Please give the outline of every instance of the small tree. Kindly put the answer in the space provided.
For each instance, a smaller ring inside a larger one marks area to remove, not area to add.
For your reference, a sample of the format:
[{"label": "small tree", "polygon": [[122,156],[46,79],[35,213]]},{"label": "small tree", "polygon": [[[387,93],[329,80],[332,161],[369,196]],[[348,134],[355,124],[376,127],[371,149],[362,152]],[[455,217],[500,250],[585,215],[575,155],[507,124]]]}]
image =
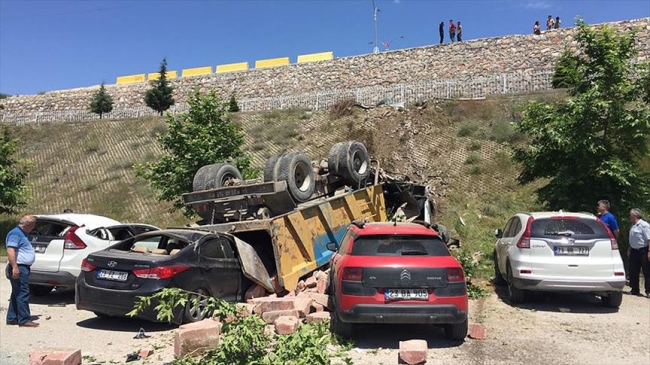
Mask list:
[{"label": "small tree", "polygon": [[188,97],[189,112],[174,115],[168,114],[166,122],[168,130],[157,137],[164,151],[163,155],[155,162],[136,166],[137,175],[147,180],[158,193],[159,200],[173,202],[173,210],[184,208],[186,216],[190,217],[195,213],[180,200],[180,194],[191,191],[194,176],[201,166],[232,160],[242,172],[249,168],[250,162],[249,158],[244,157],[242,150],[243,140],[243,134],[240,126],[229,119],[227,109],[227,104],[222,103],[216,93],[212,91],[204,95],[197,90]]},{"label": "small tree", "polygon": [[7,125],[0,127],[0,213],[15,213],[16,209],[25,205],[27,189],[24,184],[24,180],[27,174],[27,168],[24,162],[18,159],[15,155],[18,150],[19,142],[11,136]]},{"label": "small tree", "polygon": [[234,94],[232,94],[228,105],[228,111],[233,113],[241,111],[240,110],[240,108],[237,102],[236,98]]},{"label": "small tree", "polygon": [[113,107],[113,100],[111,96],[106,91],[105,86],[103,81],[100,88],[94,95],[92,99],[90,104],[90,108],[91,112],[99,115],[101,120],[104,113],[108,113],[112,111]]},{"label": "small tree", "polygon": [[[0,94],[0,100],[7,98],[9,95],[1,93]],[[0,110],[3,110],[4,109],[4,105],[2,104],[0,104]]]},{"label": "small tree", "polygon": [[146,105],[156,111],[162,116],[163,112],[167,110],[176,103],[173,97],[173,88],[170,84],[166,74],[167,72],[167,62],[165,57],[160,64],[159,75],[158,79],[151,82],[152,88],[145,93],[145,101]]},{"label": "small tree", "polygon": [[565,54],[557,65],[554,83],[568,88],[569,99],[559,104],[532,103],[525,109],[521,123],[515,126],[517,131],[529,134],[532,141],[526,146],[515,150],[515,160],[524,165],[518,180],[525,185],[541,178],[549,180],[546,185],[537,190],[538,198],[552,210],[565,209],[579,211],[592,211],[597,200],[607,198],[623,210],[633,206],[647,205],[650,197],[650,179],[647,169],[642,164],[649,156],[650,114],[650,76],[648,65],[632,62],[636,56],[635,33],[617,33],[612,27],[592,28],[578,19],[577,40],[581,50],[576,54]]}]

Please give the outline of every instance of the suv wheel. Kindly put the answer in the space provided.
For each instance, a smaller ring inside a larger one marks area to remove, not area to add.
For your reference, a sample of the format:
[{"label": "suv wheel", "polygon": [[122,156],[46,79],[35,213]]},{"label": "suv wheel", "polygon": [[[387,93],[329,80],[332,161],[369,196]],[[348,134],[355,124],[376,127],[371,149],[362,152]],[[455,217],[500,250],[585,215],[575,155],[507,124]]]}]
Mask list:
[{"label": "suv wheel", "polygon": [[495,250],[493,254],[494,262],[494,267],[495,273],[494,284],[498,286],[502,286],[506,284],[506,281],[501,273],[499,269],[498,262],[497,254]]},{"label": "suv wheel", "polygon": [[331,325],[331,332],[342,337],[347,339],[351,338],[353,331],[352,324],[343,322],[340,318],[337,311],[335,309],[332,313],[332,318],[330,323]]},{"label": "suv wheel", "polygon": [[444,329],[446,338],[449,340],[458,341],[464,340],[468,333],[468,319],[460,323],[450,324],[445,325]]},{"label": "suv wheel", "polygon": [[508,298],[512,304],[517,304],[525,302],[525,291],[516,287],[514,283],[512,271],[509,262],[507,265],[507,278]]},{"label": "suv wheel", "polygon": [[601,296],[601,300],[603,305],[610,308],[619,308],[622,302],[622,296],[623,298],[622,292],[611,292],[613,293],[609,293],[609,295],[605,296]]}]

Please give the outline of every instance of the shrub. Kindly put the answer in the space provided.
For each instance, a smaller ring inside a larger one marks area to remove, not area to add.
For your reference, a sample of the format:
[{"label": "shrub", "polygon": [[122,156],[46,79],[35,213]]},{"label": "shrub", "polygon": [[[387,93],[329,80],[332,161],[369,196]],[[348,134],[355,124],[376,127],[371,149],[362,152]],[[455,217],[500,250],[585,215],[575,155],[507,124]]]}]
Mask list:
[{"label": "shrub", "polygon": [[469,154],[465,161],[465,164],[472,165],[474,165],[480,162],[482,158],[481,158],[480,154],[476,153],[472,153],[470,154]]},{"label": "shrub", "polygon": [[330,117],[333,119],[338,119],[342,117],[352,115],[353,113],[353,107],[358,103],[353,99],[343,99],[338,101],[331,107],[330,112]]}]

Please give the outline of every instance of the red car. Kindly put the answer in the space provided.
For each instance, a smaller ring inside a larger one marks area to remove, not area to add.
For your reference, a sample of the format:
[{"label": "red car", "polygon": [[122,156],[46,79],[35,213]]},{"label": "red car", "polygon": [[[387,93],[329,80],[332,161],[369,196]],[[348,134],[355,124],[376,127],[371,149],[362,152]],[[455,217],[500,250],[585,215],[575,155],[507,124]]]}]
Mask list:
[{"label": "red car", "polygon": [[355,222],[349,226],[339,245],[331,243],[328,248],[336,251],[332,258],[328,289],[333,307],[332,331],[344,337],[351,337],[354,324],[367,323],[443,325],[447,339],[462,340],[466,337],[468,329],[468,299],[464,274],[461,265],[450,253],[436,231],[417,223],[367,223]]}]

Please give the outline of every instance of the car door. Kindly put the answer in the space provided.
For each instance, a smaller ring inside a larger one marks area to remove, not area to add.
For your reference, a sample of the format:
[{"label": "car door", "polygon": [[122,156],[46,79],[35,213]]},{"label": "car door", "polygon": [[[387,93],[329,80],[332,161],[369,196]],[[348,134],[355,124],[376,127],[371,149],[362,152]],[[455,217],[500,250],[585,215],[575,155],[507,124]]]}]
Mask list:
[{"label": "car door", "polygon": [[32,266],[32,270],[51,272],[58,272],[61,260],[64,253],[64,242],[65,234],[75,223],[62,220],[50,219],[37,217],[35,226],[28,236],[36,254],[36,260]]},{"label": "car door", "polygon": [[238,298],[238,292],[240,291],[242,271],[238,261],[235,257],[231,242],[225,237],[210,237],[205,242],[200,243],[197,251],[198,257],[198,264],[201,276],[206,279],[209,286],[210,293],[214,296],[230,302],[235,302]]},{"label": "car door", "polygon": [[502,234],[502,237],[498,239],[496,247],[499,267],[500,272],[505,275],[506,271],[505,268],[505,264],[508,252],[509,243],[511,242],[512,238],[510,236],[518,218],[515,216],[510,218],[506,224]]}]

